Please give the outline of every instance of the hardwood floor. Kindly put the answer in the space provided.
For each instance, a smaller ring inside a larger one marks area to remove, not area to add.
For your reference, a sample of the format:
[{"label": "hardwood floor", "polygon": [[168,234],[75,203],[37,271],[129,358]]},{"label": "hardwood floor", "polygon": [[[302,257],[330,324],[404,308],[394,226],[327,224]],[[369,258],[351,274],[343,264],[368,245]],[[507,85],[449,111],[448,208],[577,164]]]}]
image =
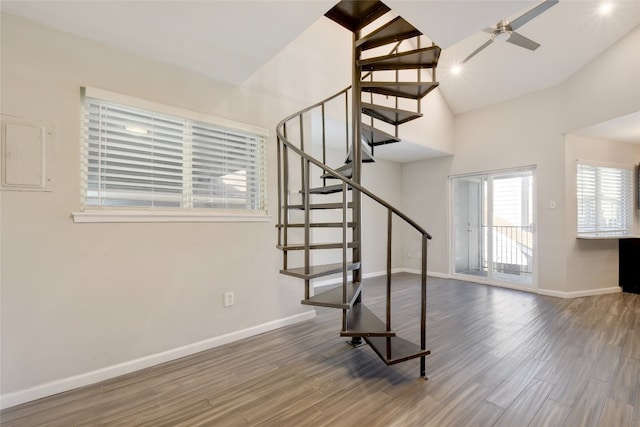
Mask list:
[{"label": "hardwood floor", "polygon": [[[624,293],[565,300],[457,281],[428,278],[428,348],[432,353],[426,360],[428,380],[419,379],[418,359],[386,367],[366,345],[352,350],[339,335],[341,310],[319,309],[315,319],[101,383],[7,409],[0,414],[2,426],[65,426],[110,425],[186,426],[203,425],[230,426],[584,426],[640,426],[640,295]],[[407,339],[417,341],[419,279],[415,275],[394,275],[394,329]],[[363,299],[374,312],[383,313],[384,278],[367,280]]]}]

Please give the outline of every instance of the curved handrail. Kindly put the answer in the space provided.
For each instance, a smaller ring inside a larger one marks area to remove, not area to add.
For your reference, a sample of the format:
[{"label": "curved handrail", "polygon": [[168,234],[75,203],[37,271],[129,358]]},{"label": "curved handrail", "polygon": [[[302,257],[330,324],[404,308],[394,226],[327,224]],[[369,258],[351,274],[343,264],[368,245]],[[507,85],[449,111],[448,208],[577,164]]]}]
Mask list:
[{"label": "curved handrail", "polygon": [[[284,125],[287,122],[292,119],[312,110],[319,107],[323,104],[325,104],[330,101],[344,94],[353,87],[351,85],[346,88],[333,95],[306,108],[290,115],[285,118],[279,122],[276,128],[277,133],[280,138],[281,134],[280,130]],[[282,139],[287,139],[282,136]]]},{"label": "curved handrail", "polygon": [[286,138],[283,131],[284,125],[290,120],[325,104],[329,101],[338,97],[350,90],[351,85],[335,94],[317,103],[291,115],[279,122],[276,128],[277,138],[301,157],[319,167],[327,173],[349,185],[353,188],[364,194],[391,211],[410,225],[420,233],[431,239],[432,237],[426,230],[405,214],[383,199],[373,193],[354,181],[342,175],[310,155],[300,149],[293,143]]}]

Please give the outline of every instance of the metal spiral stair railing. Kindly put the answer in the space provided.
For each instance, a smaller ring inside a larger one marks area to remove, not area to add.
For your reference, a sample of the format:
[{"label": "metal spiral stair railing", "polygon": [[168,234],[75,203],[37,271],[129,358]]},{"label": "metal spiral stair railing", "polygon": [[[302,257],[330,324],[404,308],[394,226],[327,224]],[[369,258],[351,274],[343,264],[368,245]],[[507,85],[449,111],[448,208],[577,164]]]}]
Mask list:
[{"label": "metal spiral stair railing", "polygon": [[[436,87],[435,68],[440,50],[435,46],[415,49],[399,52],[400,43],[412,37],[418,37],[422,34],[401,18],[397,17],[375,29],[365,37],[360,37],[361,28],[375,21],[390,10],[381,2],[343,0],[325,15],[354,32],[354,84],[333,95],[282,120],[277,126],[278,192],[278,248],[283,251],[283,267],[280,273],[305,280],[303,304],[342,309],[342,336],[351,337],[354,346],[364,339],[384,362],[389,365],[420,357],[420,376],[425,377],[426,335],[427,264],[427,241],[432,236],[418,224],[391,204],[363,186],[360,181],[360,168],[363,162],[372,161],[375,146],[399,141],[397,126],[420,117],[420,99]],[[419,344],[400,338],[392,328],[392,265],[393,225],[396,218],[411,228],[421,239],[420,321]],[[362,278],[362,226],[362,199],[373,201],[374,209],[386,209],[386,307],[383,321],[364,305]],[[335,130],[331,129],[334,123],[344,123],[345,164],[335,168],[328,166],[327,149],[327,139],[336,140]],[[334,277],[342,285],[312,296],[312,281],[321,277]],[[395,45],[388,55],[362,59],[361,51],[385,46],[391,43]],[[417,112],[398,108],[398,98],[417,99]],[[373,81],[374,73],[381,71],[395,70],[395,81]],[[312,262],[312,252],[329,251],[331,255],[321,256],[337,261],[329,264]],[[416,81],[399,81],[399,70],[418,69]],[[374,94],[395,97],[395,105],[376,104]],[[316,233],[332,235],[331,230],[340,232],[333,242],[316,241]],[[431,68],[433,76],[432,82],[421,83],[420,72],[421,68]],[[378,121],[395,127],[395,135],[379,130]],[[315,218],[315,212],[324,212],[328,216],[334,215],[331,220]],[[363,113],[371,118],[370,124],[361,123]],[[362,102],[363,93],[368,93],[369,103]],[[321,159],[312,151],[322,149]],[[302,219],[292,219],[301,211]],[[327,185],[327,180],[332,180],[338,184]],[[311,186],[314,181],[320,184],[316,187]],[[291,201],[298,196],[301,201]]]}]

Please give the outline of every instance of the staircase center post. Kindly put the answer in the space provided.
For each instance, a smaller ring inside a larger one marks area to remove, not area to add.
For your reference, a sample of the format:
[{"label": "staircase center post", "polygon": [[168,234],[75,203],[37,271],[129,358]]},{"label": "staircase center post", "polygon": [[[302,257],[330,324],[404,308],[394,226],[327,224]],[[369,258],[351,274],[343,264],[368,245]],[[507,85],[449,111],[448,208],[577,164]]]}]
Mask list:
[{"label": "staircase center post", "polygon": [[[356,183],[361,184],[362,158],[361,112],[362,114],[361,97],[361,74],[357,64],[360,58],[361,50],[356,44],[360,37],[360,31],[356,31],[353,36],[352,81],[352,153],[353,165],[352,178]],[[353,188],[352,199],[353,197],[352,220],[354,223],[353,240],[357,242],[361,242],[361,221],[362,217],[361,208],[361,193]],[[361,262],[361,253],[360,248],[362,245],[360,243],[353,248],[353,263]],[[354,271],[354,282],[360,282],[361,277],[360,268]]]},{"label": "staircase center post", "polygon": [[[361,115],[362,111],[361,102],[361,74],[358,64],[361,53],[361,49],[356,44],[360,37],[360,31],[353,32],[352,55],[352,169],[352,178],[357,184],[361,184],[362,154]],[[361,263],[362,232],[361,227],[362,216],[361,207],[361,192],[354,188],[352,192],[352,220],[354,224],[353,235],[353,241],[358,242],[354,247],[352,253],[352,263]],[[353,283],[360,283],[362,278],[362,266],[353,271]],[[360,345],[362,341],[362,337],[353,337],[350,344],[354,347]],[[356,298],[356,303],[361,303],[361,294]]]}]

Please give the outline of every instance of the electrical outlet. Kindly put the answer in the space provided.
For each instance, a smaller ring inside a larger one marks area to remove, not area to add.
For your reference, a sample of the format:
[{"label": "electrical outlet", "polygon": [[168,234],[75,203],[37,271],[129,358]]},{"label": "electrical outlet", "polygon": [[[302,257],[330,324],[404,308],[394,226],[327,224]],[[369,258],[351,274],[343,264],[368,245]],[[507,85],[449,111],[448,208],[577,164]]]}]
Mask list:
[{"label": "electrical outlet", "polygon": [[224,302],[224,306],[227,307],[233,306],[234,304],[234,293],[232,292],[225,292],[223,295]]}]

